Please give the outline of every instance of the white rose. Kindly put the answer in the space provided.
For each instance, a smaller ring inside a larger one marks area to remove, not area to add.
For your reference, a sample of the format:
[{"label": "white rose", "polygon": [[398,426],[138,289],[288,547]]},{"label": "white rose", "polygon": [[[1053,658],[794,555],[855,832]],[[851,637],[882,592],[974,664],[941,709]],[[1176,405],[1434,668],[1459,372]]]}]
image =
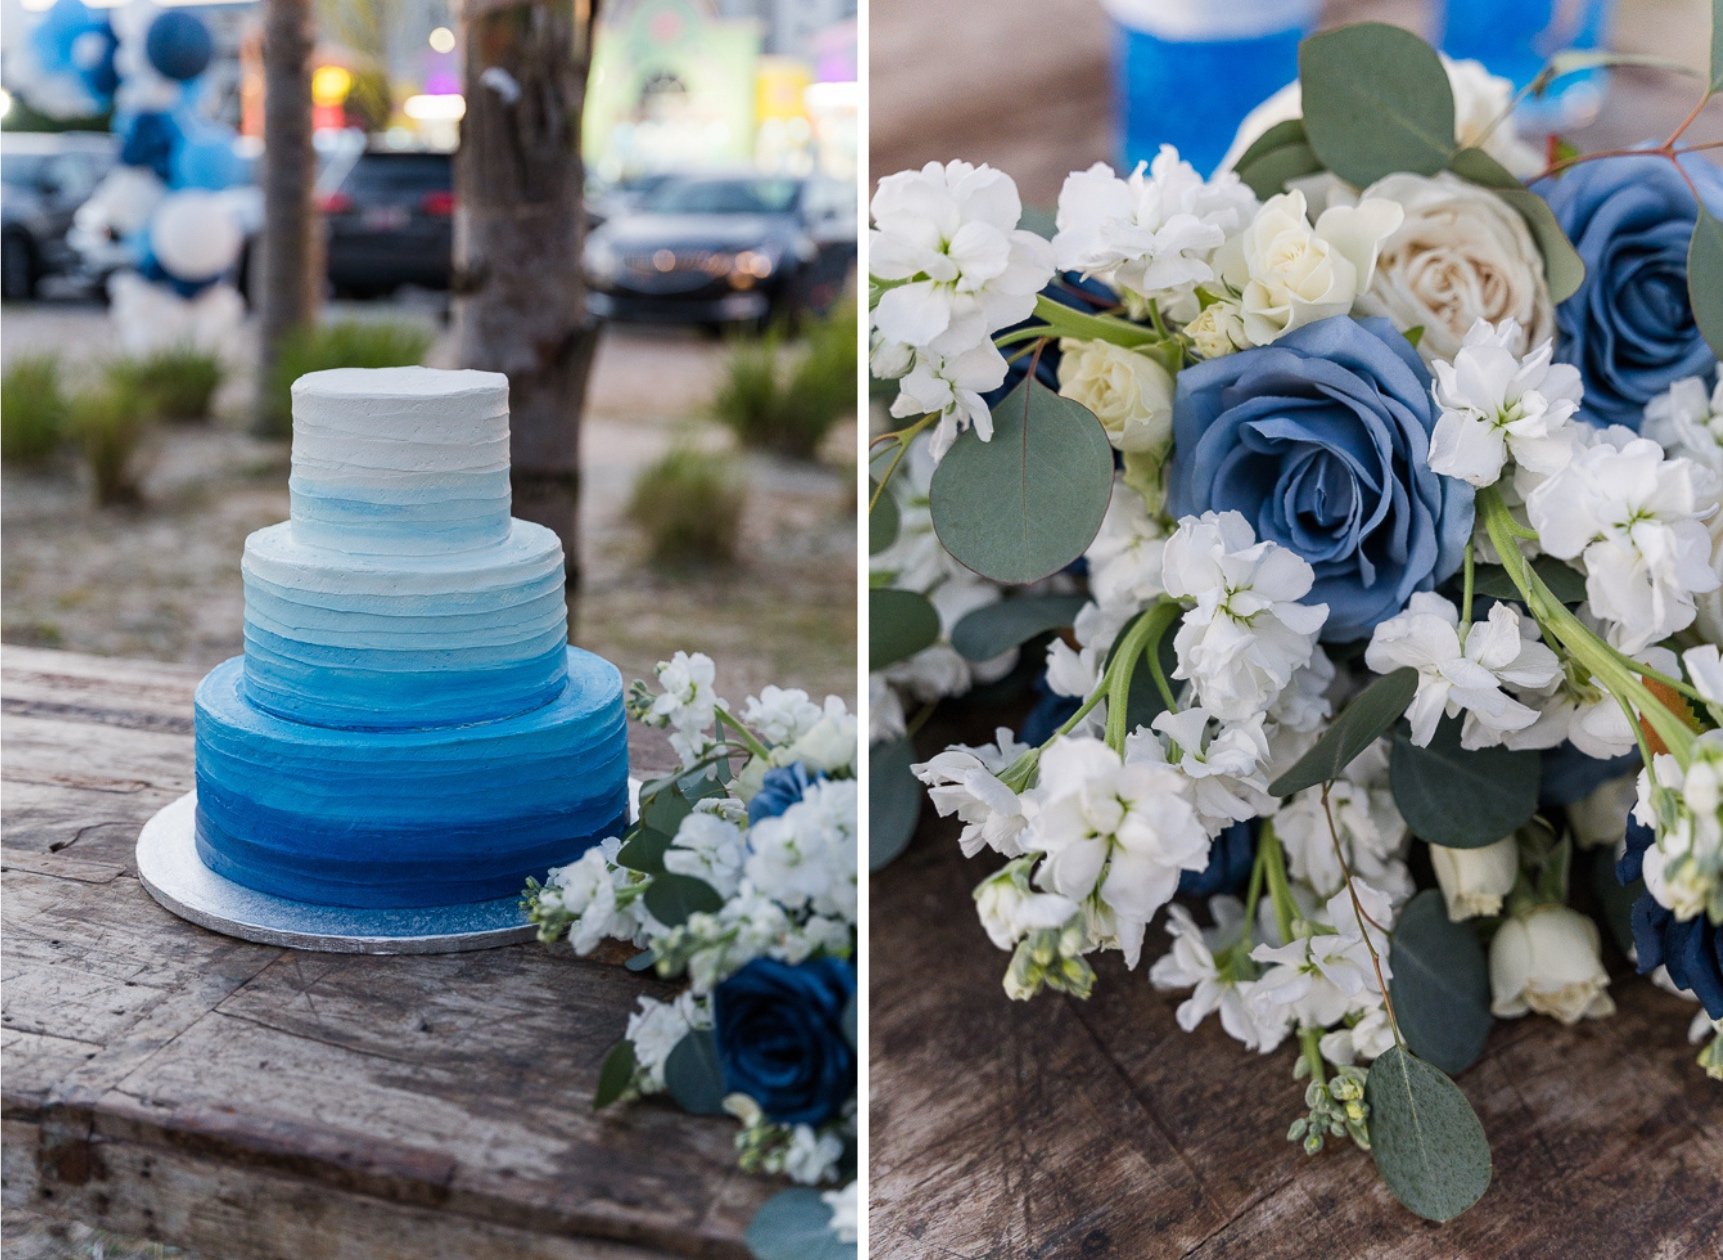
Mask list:
[{"label": "white rose", "polygon": [[1492,1012],[1499,1017],[1512,1018],[1532,1012],[1548,1015],[1570,1025],[1585,1017],[1598,1018],[1612,1014],[1615,1008],[1606,991],[1609,980],[1600,960],[1600,938],[1596,925],[1588,918],[1564,906],[1548,905],[1502,924],[1491,944],[1489,963],[1492,991]]},{"label": "white rose", "polygon": [[1386,315],[1401,329],[1424,328],[1418,349],[1426,361],[1454,359],[1466,334],[1480,318],[1496,325],[1511,317],[1525,334],[1517,352],[1539,344],[1553,334],[1553,310],[1539,250],[1523,218],[1496,194],[1444,171],[1433,178],[1404,173],[1387,176],[1364,191],[1364,198],[1382,198],[1402,206],[1405,221],[1381,248],[1374,279],[1359,307],[1367,313]]},{"label": "white rose", "polygon": [[1379,246],[1401,225],[1403,213],[1398,205],[1381,199],[1365,199],[1356,206],[1331,206],[1311,225],[1303,192],[1294,190],[1269,199],[1242,232],[1227,241],[1217,255],[1218,268],[1227,286],[1239,294],[1245,333],[1253,345],[1263,346],[1304,325],[1350,312],[1357,297],[1372,283]]},{"label": "white rose", "polygon": [[1191,337],[1196,353],[1205,359],[1219,358],[1250,346],[1239,303],[1229,300],[1210,302],[1183,330]]},{"label": "white rose", "polygon": [[1171,441],[1173,386],[1171,375],[1154,359],[1107,342],[1066,339],[1060,342],[1062,355],[1058,370],[1059,393],[1091,410],[1101,422],[1113,446],[1120,451],[1144,451],[1162,448]]},{"label": "white rose", "polygon": [[1583,798],[1568,805],[1567,810],[1570,833],[1579,848],[1613,847],[1621,843],[1626,831],[1629,814],[1634,804],[1637,790],[1636,775],[1631,773],[1602,782]]},{"label": "white rose", "polygon": [[1446,904],[1449,920],[1456,922],[1473,917],[1498,915],[1501,911],[1503,898],[1513,889],[1518,873],[1518,854],[1516,840],[1511,835],[1493,844],[1474,849],[1459,849],[1433,844],[1429,846],[1433,867]]}]

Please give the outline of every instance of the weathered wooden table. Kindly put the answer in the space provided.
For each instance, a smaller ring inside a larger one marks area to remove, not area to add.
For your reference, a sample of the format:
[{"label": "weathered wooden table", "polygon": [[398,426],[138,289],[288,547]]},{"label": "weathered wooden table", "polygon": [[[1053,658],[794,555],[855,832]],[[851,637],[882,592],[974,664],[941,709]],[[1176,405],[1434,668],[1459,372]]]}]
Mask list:
[{"label": "weathered wooden table", "polygon": [[[975,920],[969,892],[991,864],[961,859],[950,827],[928,824],[906,855],[871,882],[871,1248],[877,1257],[1232,1257],[1360,1258],[1569,1257],[1603,1260],[1723,1256],[1723,1087],[1702,1077],[1684,1038],[1690,1006],[1624,974],[1615,984],[1616,1017],[1569,1030],[1539,1018],[1500,1024],[1484,1059],[1459,1078],[1495,1147],[1495,1181],[1486,1199],[1445,1229],[1422,1222],[1393,1203],[1362,1151],[1335,1148],[1310,1161],[1282,1137],[1302,1105],[1289,1050],[1253,1057],[1210,1022],[1186,1035],[1172,1018],[1179,996],[1155,994],[1142,971],[1127,974],[1112,955],[1088,1004],[1054,995],[1012,1004],[999,987],[1006,956],[991,946]],[[873,178],[939,158],[987,162],[1015,176],[1029,204],[1052,206],[1065,173],[1111,157],[1107,25],[1098,0],[923,0],[874,6],[871,24],[870,121]],[[1583,144],[1596,149],[1666,134],[1693,100],[1691,82],[1636,73],[1623,77]],[[1708,6],[1653,0],[1622,0],[1618,46],[1703,60]],[[1376,18],[1423,27],[1429,7],[1404,0],[1344,0],[1326,5],[1328,22]],[[1695,140],[1723,136],[1719,106],[1690,133]]]},{"label": "weathered wooden table", "polygon": [[136,880],[132,852],[142,822],[192,784],[191,695],[198,675],[187,669],[7,646],[0,655],[4,893],[4,1203],[184,1246],[214,1260],[421,1260],[446,1257],[619,1260],[656,1256],[745,1257],[740,1233],[772,1186],[735,1171],[728,1119],[693,1119],[660,1104],[595,1114],[590,1104],[599,1062],[641,992],[665,993],[658,982],[534,944],[442,957],[355,957],[295,952],[236,941],[184,923],[155,904]]}]

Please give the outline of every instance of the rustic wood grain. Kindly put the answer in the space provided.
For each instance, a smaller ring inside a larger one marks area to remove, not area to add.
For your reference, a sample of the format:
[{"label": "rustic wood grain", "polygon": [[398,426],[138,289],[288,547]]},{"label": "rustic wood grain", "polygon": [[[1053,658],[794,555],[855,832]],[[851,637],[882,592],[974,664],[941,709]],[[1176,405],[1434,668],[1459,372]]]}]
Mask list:
[{"label": "rustic wood grain", "polygon": [[[599,1063],[640,993],[667,994],[671,987],[618,968],[529,945],[443,957],[364,957],[310,954],[236,941],[187,924],[155,905],[136,880],[132,848],[145,819],[191,786],[191,694],[198,674],[183,668],[10,647],[0,654],[0,782],[4,790],[3,1093],[5,1204],[183,1245],[220,1260],[423,1260],[424,1256],[602,1260],[657,1256],[742,1257],[744,1224],[775,1187],[735,1173],[731,1121],[694,1119],[656,1103],[595,1115],[589,1106]],[[652,765],[652,750],[635,749],[636,765]]]}]

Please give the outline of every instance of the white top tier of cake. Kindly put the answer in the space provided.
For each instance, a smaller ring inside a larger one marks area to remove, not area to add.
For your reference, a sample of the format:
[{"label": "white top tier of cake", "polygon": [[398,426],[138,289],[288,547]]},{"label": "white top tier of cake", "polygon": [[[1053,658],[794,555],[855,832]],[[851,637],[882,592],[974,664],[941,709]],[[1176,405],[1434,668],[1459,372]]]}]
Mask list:
[{"label": "white top tier of cake", "polygon": [[292,387],[293,416],[291,514],[293,534],[300,543],[358,555],[427,555],[474,550],[506,540],[510,527],[508,385],[505,375],[478,371],[401,367],[378,369],[336,369],[304,375]]}]

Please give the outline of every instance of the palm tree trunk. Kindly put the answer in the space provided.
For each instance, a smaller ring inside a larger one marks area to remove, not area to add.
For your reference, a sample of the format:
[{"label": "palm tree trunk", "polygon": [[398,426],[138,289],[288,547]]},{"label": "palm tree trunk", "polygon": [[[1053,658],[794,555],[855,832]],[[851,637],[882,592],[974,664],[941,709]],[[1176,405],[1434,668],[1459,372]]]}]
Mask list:
[{"label": "palm tree trunk", "polygon": [[314,200],[316,167],[312,141],[311,63],[314,39],[311,0],[265,0],[262,52],[264,71],[264,151],[261,164],[264,214],[258,282],[254,290],[260,306],[260,341],[258,397],[260,424],[270,415],[269,395],[282,342],[290,333],[314,323],[323,285],[322,249]]},{"label": "palm tree trunk", "polygon": [[597,334],[585,311],[580,261],[583,216],[580,126],[597,0],[465,0],[462,11],[466,110],[455,168],[457,201],[453,324],[460,364],[509,376],[515,514],[551,528],[563,541],[571,591],[578,586],[579,425]]}]

